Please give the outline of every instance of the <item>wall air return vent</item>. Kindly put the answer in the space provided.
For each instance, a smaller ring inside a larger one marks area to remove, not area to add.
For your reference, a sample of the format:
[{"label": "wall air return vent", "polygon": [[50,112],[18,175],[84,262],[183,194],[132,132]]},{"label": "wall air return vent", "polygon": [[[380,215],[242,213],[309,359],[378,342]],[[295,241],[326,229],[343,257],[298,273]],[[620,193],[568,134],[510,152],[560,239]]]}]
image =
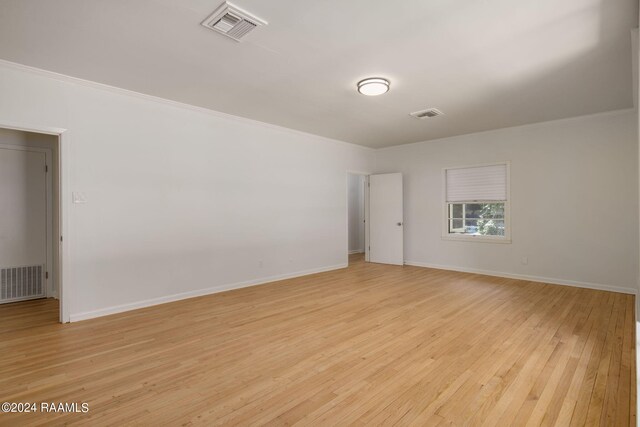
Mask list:
[{"label": "wall air return vent", "polygon": [[228,2],[225,2],[201,23],[203,26],[218,32],[235,40],[239,41],[247,34],[258,26],[267,25],[267,22],[247,12]]},{"label": "wall air return vent", "polygon": [[445,114],[439,110],[435,108],[431,108],[429,109],[423,110],[410,113],[410,115],[416,118],[421,119],[431,118],[439,116]]},{"label": "wall air return vent", "polygon": [[0,268],[0,304],[36,298],[41,298],[46,297],[45,281],[43,275],[44,269],[42,265],[35,265],[31,266],[22,266],[16,267]]}]

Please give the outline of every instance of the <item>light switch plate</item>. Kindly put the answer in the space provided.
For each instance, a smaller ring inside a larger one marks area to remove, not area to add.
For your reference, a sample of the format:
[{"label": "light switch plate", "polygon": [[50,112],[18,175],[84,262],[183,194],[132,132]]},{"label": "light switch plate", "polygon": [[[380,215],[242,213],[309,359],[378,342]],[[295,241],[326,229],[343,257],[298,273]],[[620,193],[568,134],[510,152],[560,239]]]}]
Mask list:
[{"label": "light switch plate", "polygon": [[74,204],[83,204],[87,203],[85,194],[82,192],[72,192],[72,200]]}]

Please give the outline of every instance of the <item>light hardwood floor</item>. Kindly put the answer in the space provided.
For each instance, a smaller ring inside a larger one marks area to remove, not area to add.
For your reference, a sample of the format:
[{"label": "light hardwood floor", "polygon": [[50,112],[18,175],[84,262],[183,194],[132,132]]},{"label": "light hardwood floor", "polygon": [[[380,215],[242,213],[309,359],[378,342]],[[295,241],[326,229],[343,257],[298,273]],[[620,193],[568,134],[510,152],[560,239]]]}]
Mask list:
[{"label": "light hardwood floor", "polygon": [[497,425],[635,425],[635,370],[633,297],[629,295],[429,269],[365,264],[357,254],[347,269],[202,297],[67,325],[56,324],[57,304],[44,300],[0,306],[0,402],[88,402],[88,414],[0,414],[0,425],[58,424],[119,425],[285,425]]}]

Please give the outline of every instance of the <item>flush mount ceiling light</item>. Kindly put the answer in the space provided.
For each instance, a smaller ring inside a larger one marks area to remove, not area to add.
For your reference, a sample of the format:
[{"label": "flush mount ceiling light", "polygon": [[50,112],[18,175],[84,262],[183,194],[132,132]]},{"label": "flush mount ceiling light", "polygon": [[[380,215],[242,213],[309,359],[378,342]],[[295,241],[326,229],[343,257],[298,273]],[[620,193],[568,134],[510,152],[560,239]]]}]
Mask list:
[{"label": "flush mount ceiling light", "polygon": [[390,82],[383,78],[369,78],[359,81],[357,85],[358,92],[364,95],[371,96],[375,96],[380,95],[385,93],[389,90],[390,86]]}]

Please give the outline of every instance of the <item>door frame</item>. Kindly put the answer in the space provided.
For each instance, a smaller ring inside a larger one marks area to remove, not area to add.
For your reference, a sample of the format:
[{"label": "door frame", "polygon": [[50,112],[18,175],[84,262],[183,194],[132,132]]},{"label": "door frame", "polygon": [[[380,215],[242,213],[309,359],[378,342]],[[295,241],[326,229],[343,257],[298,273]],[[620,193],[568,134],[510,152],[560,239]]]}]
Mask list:
[{"label": "door frame", "polygon": [[345,184],[346,192],[345,196],[346,202],[346,234],[345,251],[347,264],[348,266],[349,254],[349,175],[356,175],[364,177],[364,212],[365,228],[364,245],[365,261],[369,262],[369,178],[370,172],[357,171],[353,170],[347,170],[345,176]]},{"label": "door frame", "polygon": [[69,185],[70,167],[69,157],[70,153],[70,144],[69,133],[67,129],[34,124],[10,122],[0,120],[0,128],[57,136],[57,150],[58,154],[57,175],[52,181],[52,188],[57,187],[58,201],[57,211],[58,223],[58,236],[53,236],[53,240],[58,242],[58,258],[53,257],[51,266],[55,265],[57,290],[59,302],[59,323],[66,323],[70,322],[69,299],[70,292],[69,273],[70,260],[69,255],[69,237],[65,238],[69,229],[69,217],[70,211],[68,202],[65,196]]},{"label": "door frame", "polygon": [[[52,170],[45,173],[45,257],[45,274],[54,266],[53,241],[53,189]],[[0,149],[12,150],[29,152],[42,153],[45,155],[45,166],[47,167],[52,164],[53,157],[52,149],[29,146],[6,144],[0,143]],[[45,295],[47,298],[52,297],[57,297],[57,291],[58,287],[57,278],[52,275],[45,279],[46,288],[45,289]],[[56,285],[56,291],[54,294],[53,287],[54,282]]]}]

